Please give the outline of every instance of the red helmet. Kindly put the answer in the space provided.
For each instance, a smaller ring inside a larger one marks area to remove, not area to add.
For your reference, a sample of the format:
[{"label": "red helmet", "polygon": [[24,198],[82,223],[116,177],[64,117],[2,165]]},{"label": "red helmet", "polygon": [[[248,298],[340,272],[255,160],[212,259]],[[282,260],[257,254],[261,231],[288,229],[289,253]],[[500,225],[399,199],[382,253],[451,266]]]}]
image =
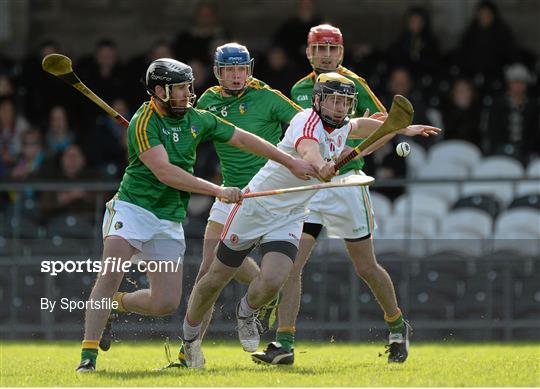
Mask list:
[{"label": "red helmet", "polygon": [[308,37],[308,45],[306,52],[309,62],[316,73],[335,72],[343,61],[344,50],[343,43],[343,37],[339,29],[328,24],[323,24],[311,28]]},{"label": "red helmet", "polygon": [[324,44],[343,45],[343,37],[340,29],[335,27],[328,24],[323,24],[311,28],[308,34],[308,45],[319,43],[320,44]]}]

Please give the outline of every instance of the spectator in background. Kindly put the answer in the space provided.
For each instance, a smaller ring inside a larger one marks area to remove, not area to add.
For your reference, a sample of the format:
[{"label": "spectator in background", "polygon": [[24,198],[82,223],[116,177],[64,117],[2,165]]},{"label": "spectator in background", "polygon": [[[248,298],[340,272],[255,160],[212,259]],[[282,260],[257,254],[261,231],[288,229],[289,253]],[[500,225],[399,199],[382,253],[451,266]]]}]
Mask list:
[{"label": "spectator in background", "polygon": [[[95,205],[93,193],[85,191],[81,188],[54,192],[44,192],[41,198],[44,217],[49,218],[63,213],[78,214],[85,214],[92,215]],[[96,177],[86,168],[86,159],[80,147],[75,144],[71,144],[64,152],[61,157],[60,164],[60,172],[50,172],[50,178],[67,183],[73,183],[89,181]]]},{"label": "spectator in background", "polygon": [[[403,67],[396,67],[390,74],[386,93],[383,97],[383,104],[390,109],[394,95],[399,94],[408,98],[411,102],[414,108],[414,123],[424,123],[431,125],[439,126],[439,123],[434,123],[428,114],[428,107],[424,102],[422,94],[418,90],[414,89],[414,84],[409,71]],[[416,143],[420,144],[426,148],[432,145],[434,141],[431,137],[427,138],[423,137],[417,137]]]},{"label": "spectator in background", "polygon": [[526,67],[517,63],[507,68],[505,75],[507,84],[506,94],[496,100],[489,110],[488,123],[489,138],[491,142],[489,153],[502,153],[514,156],[526,164],[531,156],[540,154],[540,130],[539,126],[540,114],[538,102],[528,96],[528,85],[531,81],[531,76]]},{"label": "spectator in background", "polygon": [[212,67],[205,65],[201,60],[195,59],[188,62],[187,64],[192,67],[193,72],[194,76],[194,86],[195,92],[197,96],[201,96],[206,90],[214,85],[212,74]]},{"label": "spectator in background", "polygon": [[274,45],[267,50],[266,57],[266,61],[262,64],[259,72],[260,78],[277,90],[287,93],[291,86],[295,84],[298,79],[302,77],[297,66],[289,60],[285,51],[282,46]]},{"label": "spectator in background", "polygon": [[[120,93],[124,92],[125,78],[124,68],[119,61],[117,47],[115,42],[109,39],[101,39],[96,43],[94,55],[80,60],[78,66],[78,71],[82,80],[101,98],[105,101],[110,101]],[[99,108],[92,104],[86,104],[85,106],[93,109],[93,116],[100,113]]]},{"label": "spectator in background", "polygon": [[53,76],[43,71],[41,67],[42,59],[47,55],[54,53],[62,53],[60,46],[56,41],[50,40],[42,42],[37,50],[29,55],[22,61],[20,74],[16,81],[18,89],[23,101],[23,110],[27,118],[33,123],[42,128],[46,127],[48,115],[51,109],[55,105],[62,105],[68,108],[70,111],[77,106],[77,101],[73,99],[73,92],[69,86],[59,84],[57,79]]},{"label": "spectator in background", "polygon": [[11,96],[15,95],[15,87],[10,77],[6,74],[0,74],[0,97],[7,96]]},{"label": "spectator in background", "polygon": [[133,112],[140,107],[141,104],[149,98],[143,88],[140,88],[141,82],[144,78],[149,64],[153,61],[159,58],[174,58],[174,56],[171,44],[166,40],[158,40],[152,44],[147,52],[131,59],[127,65],[126,68],[125,78],[126,98],[129,105],[129,110]]},{"label": "spectator in background", "polygon": [[317,13],[315,5],[313,0],[299,0],[297,4],[297,12],[295,16],[285,21],[278,29],[273,40],[274,45],[281,45],[291,63],[302,64],[298,66],[304,66],[300,70],[300,74],[309,73],[312,69],[305,60],[306,39],[311,27],[321,24],[322,20]]},{"label": "spectator in background", "polygon": [[227,40],[228,36],[220,23],[214,6],[209,3],[202,3],[196,10],[194,18],[194,23],[190,23],[191,29],[180,32],[176,37],[173,43],[173,51],[176,57],[180,60],[184,60],[188,59],[192,60],[196,59],[202,62],[207,66],[211,66],[214,48]]},{"label": "spectator in background", "polygon": [[502,19],[500,15],[497,7],[492,1],[484,0],[479,3],[476,9],[475,17],[466,30],[461,39],[461,44],[458,50],[458,62],[470,76],[480,73],[489,78],[501,76],[500,72],[504,65],[511,63],[517,59],[518,49],[511,30]]},{"label": "spectator in background", "polygon": [[18,113],[14,100],[11,96],[0,97],[0,156],[5,169],[7,169],[14,164],[18,155],[21,151],[22,138],[22,133],[29,129],[29,124],[25,117],[19,114]]},{"label": "spectator in background", "polygon": [[379,89],[379,85],[383,82],[383,76],[388,72],[388,62],[386,52],[379,49],[366,41],[358,43],[353,43],[350,50],[345,53],[345,60],[348,56],[353,64],[352,68],[364,75],[364,79],[369,79],[370,83],[374,89]]},{"label": "spectator in background", "polygon": [[22,150],[13,169],[12,170],[10,175],[13,180],[27,180],[32,176],[36,176],[39,172],[44,160],[43,146],[41,133],[35,129],[29,129],[21,134],[22,144]]},{"label": "spectator in background", "polygon": [[[79,66],[81,79],[101,98],[110,104],[114,99],[119,97],[124,98],[123,94],[129,94],[125,88],[125,70],[119,60],[116,45],[113,41],[107,39],[103,39],[97,42],[95,52],[93,56],[82,59]],[[76,124],[76,137],[78,142],[85,147],[86,154],[89,158],[87,162],[92,168],[99,169],[100,167],[102,148],[107,148],[109,145],[102,140],[110,138],[100,138],[96,131],[103,123],[104,112],[97,105],[85,103],[81,105],[82,111],[80,116],[83,120]]]},{"label": "spectator in background", "polygon": [[442,106],[442,112],[444,127],[444,139],[461,139],[475,144],[481,147],[481,140],[480,121],[481,109],[475,94],[474,88],[472,83],[469,79],[463,78],[459,78],[454,81],[449,98]]},{"label": "spectator in background", "polygon": [[404,28],[396,42],[391,45],[388,51],[388,56],[394,65],[406,67],[416,80],[425,74],[432,74],[436,69],[439,58],[439,45],[436,38],[431,29],[430,19],[426,9],[419,7],[412,7],[407,11]]},{"label": "spectator in background", "polygon": [[[94,166],[107,177],[117,177],[123,170],[126,165],[127,157],[127,139],[126,137],[127,129],[108,114],[103,113],[96,119],[96,126],[94,130],[93,142],[84,146],[90,156],[88,163]],[[129,121],[131,116],[127,103],[123,98],[115,98],[111,104],[112,108]]]},{"label": "spectator in background", "polygon": [[46,133],[47,152],[49,158],[55,159],[59,157],[67,147],[73,143],[74,139],[74,135],[69,126],[69,122],[66,109],[62,106],[56,106],[51,109],[49,116],[49,124]]}]

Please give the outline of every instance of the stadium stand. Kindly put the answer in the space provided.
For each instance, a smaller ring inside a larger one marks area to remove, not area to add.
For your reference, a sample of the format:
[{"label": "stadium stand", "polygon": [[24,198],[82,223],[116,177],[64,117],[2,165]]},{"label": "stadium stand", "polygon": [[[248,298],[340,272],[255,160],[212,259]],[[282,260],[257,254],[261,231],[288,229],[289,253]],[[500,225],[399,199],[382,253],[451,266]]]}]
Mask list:
[{"label": "stadium stand", "polygon": [[[424,330],[444,328],[462,339],[539,339],[540,291],[540,159],[537,154],[515,155],[515,145],[505,145],[496,151],[491,148],[493,129],[486,117],[507,92],[502,72],[504,60],[495,57],[496,69],[472,48],[468,48],[475,58],[461,55],[463,46],[430,59],[430,70],[420,70],[385,48],[373,46],[363,52],[350,37],[345,43],[352,46],[344,62],[364,78],[378,97],[384,94],[389,74],[398,66],[407,68],[411,76],[410,96],[426,114],[421,118],[432,124],[438,120],[448,124],[445,107],[456,79],[465,78],[474,86],[474,116],[482,119],[471,135],[462,128],[446,128],[437,144],[409,141],[413,152],[405,159],[406,167],[407,182],[387,180],[383,169],[369,173],[377,178],[371,195],[378,227],[373,236],[378,259],[389,272],[408,316]],[[125,134],[84,99],[73,98],[74,92],[42,72],[39,66],[44,52],[62,50],[80,37],[65,37],[61,43],[42,40],[43,35],[31,40],[41,45],[36,51],[27,46],[27,58],[5,61],[0,62],[0,105],[14,107],[14,118],[0,117],[0,282],[0,325],[6,337],[39,337],[78,338],[82,317],[60,311],[52,315],[39,312],[36,296],[46,295],[85,299],[94,281],[94,274],[65,273],[45,280],[37,267],[43,258],[61,259],[100,256],[101,218],[105,201],[112,196],[125,166]],[[343,328],[352,336],[381,324],[381,312],[371,292],[355,275],[342,242],[322,238],[305,270],[299,328]],[[134,60],[144,69],[153,49],[129,59],[118,50],[113,83],[107,84],[89,66],[97,61],[89,52],[74,56],[74,67],[81,70],[81,77],[108,101],[119,99],[129,102],[123,113],[128,119],[146,95],[138,83],[139,71],[126,71]],[[70,191],[92,192],[103,199],[90,204],[90,216],[65,211],[49,217],[43,201],[47,192],[57,195],[60,190],[39,188],[42,181],[63,182],[60,161],[67,145],[80,145],[88,166],[84,170],[84,181],[71,183]],[[185,269],[185,291],[189,291],[197,272],[210,198],[193,195],[184,227],[188,240]],[[32,161],[35,171],[17,180],[14,166],[24,166],[21,151],[24,129],[36,127],[42,135],[43,161]],[[225,290],[216,310],[215,330],[222,333],[233,330],[234,306],[226,305],[243,294],[243,287],[235,284]],[[197,175],[220,183],[221,178],[212,145],[199,148]],[[49,118],[55,109],[66,113],[70,135],[56,140]],[[277,79],[263,52],[257,56],[256,76],[264,80]],[[196,74],[196,79],[207,79],[198,94],[213,82],[206,48],[195,71],[208,70],[207,74]],[[54,13],[45,2],[38,7],[28,7],[30,20],[45,22]],[[294,62],[287,56],[283,69],[295,69],[288,76],[295,80],[307,73],[308,61]],[[375,190],[387,184],[405,189],[405,194],[393,201]],[[538,106],[539,80],[537,66],[528,88],[529,100]],[[530,326],[494,331],[491,327],[511,319],[525,320]],[[123,286],[144,285],[146,277],[134,273]],[[538,58],[511,57],[533,70]],[[105,152],[99,133],[119,147]],[[254,40],[263,51],[268,43],[262,34]],[[166,328],[172,334],[183,312],[173,315],[176,324]],[[125,338],[134,336],[133,330],[119,330]],[[167,16],[169,25],[177,26],[176,16]],[[469,327],[458,331],[453,326],[458,322]],[[300,53],[299,47],[286,47],[288,52]],[[33,8],[41,9],[41,16],[32,16]],[[66,8],[75,7],[75,2],[66,2]],[[478,179],[493,179],[489,182],[474,182]],[[244,18],[253,24],[258,22],[252,18]],[[446,182],[421,182],[440,179]],[[91,181],[98,189],[87,187]]]},{"label": "stadium stand", "polygon": [[[524,170],[521,164],[517,161],[509,157],[503,156],[494,156],[486,158],[473,168],[471,177],[476,178],[496,178],[500,179],[509,178],[522,178],[524,175]],[[509,203],[513,197],[514,193],[514,186],[512,183],[502,182],[499,180],[494,182],[488,182],[474,183],[476,182],[464,183],[462,191],[463,195],[485,194],[489,194],[494,196],[505,205]]]},{"label": "stadium stand", "polygon": [[[466,179],[468,176],[468,169],[462,165],[457,165],[451,162],[442,160],[429,163],[419,168],[416,178],[420,180],[425,179],[429,180],[430,179]],[[423,184],[410,185],[409,188],[410,193],[414,196],[425,193],[443,199],[449,204],[453,203],[460,197],[460,185],[454,181],[449,183]]]},{"label": "stadium stand", "polygon": [[427,160],[427,165],[434,165],[442,162],[446,162],[464,167],[471,171],[477,166],[482,158],[482,154],[478,147],[468,142],[460,140],[449,140],[436,144],[430,148]]}]

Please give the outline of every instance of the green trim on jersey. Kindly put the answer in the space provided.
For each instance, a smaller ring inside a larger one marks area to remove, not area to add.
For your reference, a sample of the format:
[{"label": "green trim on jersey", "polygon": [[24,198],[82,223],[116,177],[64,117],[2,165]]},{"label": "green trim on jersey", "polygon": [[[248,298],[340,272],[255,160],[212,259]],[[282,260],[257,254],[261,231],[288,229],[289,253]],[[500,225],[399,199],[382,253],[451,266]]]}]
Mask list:
[{"label": "green trim on jersey", "polygon": [[[358,93],[358,100],[356,110],[354,117],[362,117],[365,111],[368,107],[371,115],[377,112],[386,112],[385,108],[369,87],[364,79],[342,66],[339,66],[336,72],[346,77],[354,82]],[[312,72],[305,77],[299,80],[291,89],[291,96],[292,100],[303,108],[310,108],[312,105],[312,94],[313,88],[316,78],[315,72]],[[364,163],[363,157],[350,162],[340,169],[340,173],[343,174],[351,170],[362,170]],[[351,147],[355,147],[362,143],[363,139],[348,139],[346,144]]]},{"label": "green trim on jersey", "polygon": [[[280,92],[271,88],[262,81],[252,78],[248,83],[245,91],[239,96],[223,97],[221,86],[215,86],[205,91],[198,101],[197,107],[209,111],[241,128],[262,138],[276,146],[282,135],[282,123],[288,123],[302,108],[294,103]],[[224,185],[242,188],[246,186],[254,175],[262,168],[268,159],[241,150],[227,144],[214,142],[215,148],[221,164]]]},{"label": "green trim on jersey", "polygon": [[155,146],[163,145],[168,155],[170,163],[183,169],[192,174],[196,157],[196,147],[202,141],[209,140],[219,142],[228,142],[234,134],[235,127],[231,124],[208,112],[192,108],[181,118],[160,115],[153,101],[143,103],[131,120],[128,130],[128,163],[118,191],[118,198],[139,206],[153,213],[157,218],[181,223],[185,219],[190,193],[178,190],[161,183],[152,172],[138,157],[141,153]]}]

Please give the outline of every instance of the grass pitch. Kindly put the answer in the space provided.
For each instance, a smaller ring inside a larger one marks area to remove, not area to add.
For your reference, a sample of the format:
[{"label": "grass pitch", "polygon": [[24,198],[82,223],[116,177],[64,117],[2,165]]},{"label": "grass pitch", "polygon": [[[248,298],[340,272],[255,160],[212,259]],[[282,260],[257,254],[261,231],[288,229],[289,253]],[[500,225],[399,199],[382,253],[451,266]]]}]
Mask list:
[{"label": "grass pitch", "polygon": [[528,344],[514,344],[412,343],[409,360],[403,365],[387,364],[385,356],[379,356],[384,350],[383,344],[298,343],[295,356],[296,362],[293,367],[262,366],[253,364],[249,354],[242,351],[237,342],[208,342],[203,346],[208,366],[203,370],[171,369],[159,371],[160,367],[166,364],[162,342],[131,342],[117,343],[106,353],[101,352],[98,361],[98,372],[84,375],[76,374],[74,370],[79,361],[80,342],[0,342],[0,386],[266,386],[270,387],[291,386],[486,386],[540,386],[540,348],[538,343]]}]

